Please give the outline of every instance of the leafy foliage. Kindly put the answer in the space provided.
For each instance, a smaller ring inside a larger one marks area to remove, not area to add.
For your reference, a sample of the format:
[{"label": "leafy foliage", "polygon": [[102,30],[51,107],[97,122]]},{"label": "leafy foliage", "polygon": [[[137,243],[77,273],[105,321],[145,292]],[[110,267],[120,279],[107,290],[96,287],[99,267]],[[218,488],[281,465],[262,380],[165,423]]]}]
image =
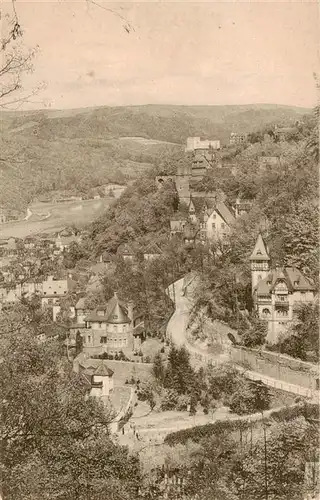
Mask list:
[{"label": "leafy foliage", "polygon": [[[319,303],[315,303],[301,304],[295,311],[295,321],[291,327],[288,335],[280,339],[278,343],[272,346],[272,350],[287,354],[305,361],[317,362],[319,358]],[[267,347],[271,350],[271,345]]]},{"label": "leafy foliage", "polygon": [[138,461],[133,457],[129,457],[126,450],[114,444],[109,435],[109,424],[113,414],[92,398],[86,399],[86,386],[80,377],[72,371],[62,355],[59,345],[54,342],[40,343],[35,339],[32,327],[29,323],[29,332],[12,333],[7,343],[0,366],[2,405],[1,434],[2,441],[1,464],[2,487],[4,498],[22,500],[41,499],[49,497],[72,500],[83,498],[99,499],[112,496],[116,499],[131,498],[136,489],[139,472]]}]

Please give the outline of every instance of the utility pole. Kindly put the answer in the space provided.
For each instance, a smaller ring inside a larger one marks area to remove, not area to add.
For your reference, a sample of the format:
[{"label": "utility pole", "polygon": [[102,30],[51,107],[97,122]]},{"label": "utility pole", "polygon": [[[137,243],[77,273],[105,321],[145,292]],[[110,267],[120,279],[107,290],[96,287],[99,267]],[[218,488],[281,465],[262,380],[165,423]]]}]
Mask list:
[{"label": "utility pole", "polygon": [[[265,486],[265,500],[268,500],[269,496],[268,485],[268,475],[267,448],[267,431],[266,433],[267,426],[268,426],[272,425],[262,420],[263,429],[264,441],[264,466]],[[261,413],[263,418],[263,410]]]}]

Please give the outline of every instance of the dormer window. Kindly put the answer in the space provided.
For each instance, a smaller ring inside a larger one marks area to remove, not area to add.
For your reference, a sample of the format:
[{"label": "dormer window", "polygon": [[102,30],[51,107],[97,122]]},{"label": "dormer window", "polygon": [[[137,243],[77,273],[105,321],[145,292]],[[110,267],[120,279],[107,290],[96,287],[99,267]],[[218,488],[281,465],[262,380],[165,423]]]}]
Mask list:
[{"label": "dormer window", "polygon": [[294,281],[294,286],[298,286],[299,284],[299,280],[295,280],[297,281]]}]

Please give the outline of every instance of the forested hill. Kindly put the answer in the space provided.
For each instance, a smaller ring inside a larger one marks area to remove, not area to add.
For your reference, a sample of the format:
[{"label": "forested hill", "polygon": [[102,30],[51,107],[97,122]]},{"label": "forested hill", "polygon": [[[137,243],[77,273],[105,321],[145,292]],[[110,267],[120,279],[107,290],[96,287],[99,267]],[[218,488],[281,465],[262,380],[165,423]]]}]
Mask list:
[{"label": "forested hill", "polygon": [[1,132],[0,143],[1,151],[0,174],[1,187],[0,196],[0,206],[25,208],[26,204],[33,198],[49,191],[62,189],[73,190],[76,194],[84,193],[90,188],[109,182],[125,182],[129,179],[137,178],[140,174],[158,163],[164,155],[182,150],[188,136],[198,136],[221,139],[222,144],[226,144],[231,132],[251,132],[272,124],[285,125],[292,124],[310,110],[294,107],[269,105],[213,106],[182,106],[149,105],[145,106],[85,108],[81,109],[56,111],[0,112]]}]

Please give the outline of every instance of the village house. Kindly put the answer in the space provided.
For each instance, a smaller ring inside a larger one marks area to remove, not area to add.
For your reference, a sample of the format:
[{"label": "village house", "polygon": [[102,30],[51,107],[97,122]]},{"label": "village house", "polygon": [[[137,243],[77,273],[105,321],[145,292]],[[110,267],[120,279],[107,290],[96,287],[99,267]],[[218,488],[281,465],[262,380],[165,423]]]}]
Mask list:
[{"label": "village house", "polygon": [[192,249],[200,237],[199,230],[199,225],[200,224],[196,223],[187,222],[187,223],[184,228],[183,233],[183,241],[185,246],[188,250]]},{"label": "village house", "polygon": [[57,316],[61,309],[60,306],[60,300],[65,297],[68,293],[74,292],[77,286],[76,282],[72,280],[70,276],[64,279],[56,279],[52,276],[49,276],[46,281],[43,282],[42,287],[41,304],[43,308],[48,307],[52,307],[53,317],[53,321],[55,321]]},{"label": "village house", "polygon": [[129,244],[125,243],[125,244],[119,246],[117,253],[120,257],[122,257],[124,261],[133,263],[132,262],[134,261],[135,255],[132,249]]},{"label": "village house", "polygon": [[278,267],[270,270],[270,258],[268,248],[260,233],[250,258],[252,282],[252,291],[255,308],[260,318],[268,322],[268,330],[267,341],[270,343],[276,343],[279,339],[280,334],[285,333],[288,327],[294,318],[294,309],[296,305],[314,301],[315,295],[315,286],[303,275],[301,271],[294,267]]},{"label": "village house", "polygon": [[9,238],[0,240],[0,255],[3,256],[11,257],[16,256],[19,252],[20,249],[22,249],[21,241],[15,238],[11,237]]},{"label": "village house", "polygon": [[5,306],[9,306],[19,302],[23,298],[30,298],[34,295],[41,295],[42,291],[42,284],[41,280],[33,279],[31,278],[21,282],[13,280],[10,281],[3,279],[0,288],[0,309]]},{"label": "village house", "polygon": [[233,206],[236,218],[241,217],[241,216],[246,214],[249,213],[252,207],[252,201],[250,200],[242,199],[239,197],[238,197],[235,202],[234,206]]},{"label": "village house", "polygon": [[98,257],[95,265],[92,266],[91,270],[97,274],[99,274],[105,271],[105,270],[109,270],[114,268],[116,261],[116,256],[106,251],[103,251]]},{"label": "village house", "polygon": [[296,126],[286,127],[280,127],[276,125],[275,124],[274,131],[275,137],[277,137],[280,141],[284,141],[289,137],[297,133],[298,132],[298,128]]},{"label": "village house", "polygon": [[85,366],[79,365],[80,371],[82,375],[86,380],[90,387],[89,390],[89,396],[99,398],[108,397],[114,389],[114,372],[101,360],[97,367],[93,365]]},{"label": "village house", "polygon": [[136,400],[135,392],[133,388],[119,383],[115,377],[114,371],[108,366],[108,361],[91,358],[85,353],[81,353],[73,362],[73,370],[80,375],[86,387],[86,398],[92,397],[96,398],[111,411],[112,419],[109,426],[111,432],[118,432],[132,413]]},{"label": "village house", "polygon": [[132,302],[126,303],[119,299],[116,292],[113,297],[105,304],[89,312],[85,310],[83,301],[79,301],[76,307],[76,314],[75,321],[70,331],[70,335],[81,334],[83,339],[83,350],[91,354],[101,354],[104,352],[114,354],[121,351],[131,353],[135,350],[139,349],[144,336],[144,320],[142,315],[136,308]]},{"label": "village house", "polygon": [[248,135],[246,134],[241,133],[231,132],[229,142],[230,145],[238,145],[243,143],[246,142],[247,138]]},{"label": "village house", "polygon": [[215,198],[207,198],[191,196],[188,208],[189,212],[189,216],[192,223],[200,225],[200,238],[202,241],[209,240],[221,240],[225,239],[229,232],[231,227],[235,223],[235,218],[228,206],[223,202],[217,202]]},{"label": "village house", "polygon": [[62,233],[59,233],[55,240],[55,246],[59,253],[69,249],[72,243],[79,243],[79,238],[73,234],[74,235],[64,236],[60,234]]},{"label": "village house", "polygon": [[280,157],[276,156],[260,156],[258,159],[258,165],[260,173],[261,173],[273,167],[280,167],[281,165],[281,161]]},{"label": "village house", "polygon": [[162,251],[159,247],[159,246],[153,243],[151,243],[144,249],[143,253],[143,257],[145,261],[150,261],[158,258],[162,255]]},{"label": "village house", "polygon": [[187,222],[187,217],[182,215],[175,215],[170,221],[170,236],[173,237],[177,235],[182,235],[185,226]]}]

